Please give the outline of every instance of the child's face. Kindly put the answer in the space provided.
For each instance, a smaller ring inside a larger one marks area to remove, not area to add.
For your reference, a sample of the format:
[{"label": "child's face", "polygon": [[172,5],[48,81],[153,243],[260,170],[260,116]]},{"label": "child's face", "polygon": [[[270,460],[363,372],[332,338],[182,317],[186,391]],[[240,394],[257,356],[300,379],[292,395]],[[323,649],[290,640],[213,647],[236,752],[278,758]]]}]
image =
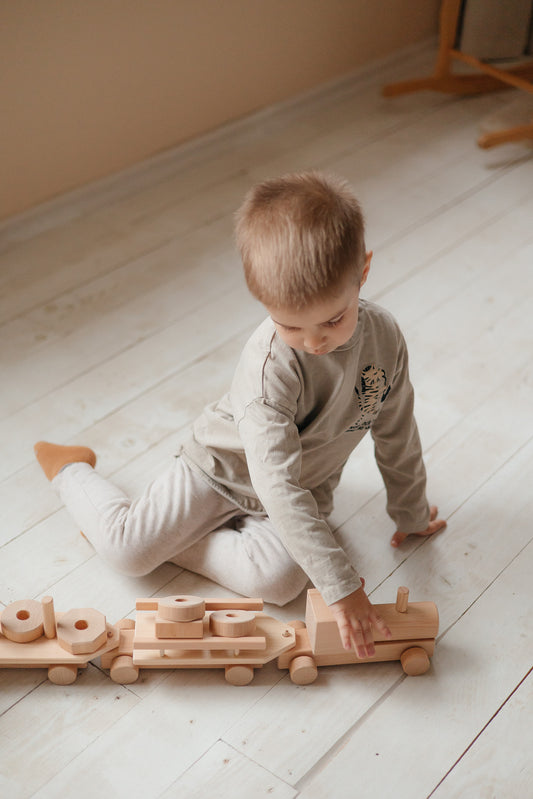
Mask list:
[{"label": "child's face", "polygon": [[279,335],[286,344],[292,348],[316,355],[326,354],[345,344],[353,336],[358,320],[358,305],[360,289],[366,280],[370,264],[371,253],[368,253],[361,282],[358,286],[349,280],[340,293],[333,298],[324,300],[300,310],[266,307]]}]

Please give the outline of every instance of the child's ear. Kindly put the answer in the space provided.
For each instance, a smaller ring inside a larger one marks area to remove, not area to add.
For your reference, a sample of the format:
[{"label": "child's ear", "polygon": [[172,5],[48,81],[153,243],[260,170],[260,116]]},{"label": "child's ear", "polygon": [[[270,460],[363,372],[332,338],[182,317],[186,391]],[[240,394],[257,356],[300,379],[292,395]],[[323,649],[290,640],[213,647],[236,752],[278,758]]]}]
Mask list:
[{"label": "child's ear", "polygon": [[371,261],[373,256],[373,252],[371,251],[366,254],[365,262],[362,274],[360,284],[360,288],[364,285],[367,279],[370,268]]}]

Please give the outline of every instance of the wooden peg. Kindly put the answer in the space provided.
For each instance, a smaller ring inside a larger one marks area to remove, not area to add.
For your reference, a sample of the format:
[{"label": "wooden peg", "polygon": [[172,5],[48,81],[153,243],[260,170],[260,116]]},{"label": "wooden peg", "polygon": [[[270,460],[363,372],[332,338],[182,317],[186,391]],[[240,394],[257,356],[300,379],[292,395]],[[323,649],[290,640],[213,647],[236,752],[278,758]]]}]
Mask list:
[{"label": "wooden peg", "polygon": [[401,613],[406,613],[408,606],[409,588],[402,586],[398,588],[397,595],[396,604],[395,606],[397,611]]},{"label": "wooden peg", "polygon": [[43,619],[44,635],[49,639],[55,638],[57,630],[56,623],[53,598],[50,596],[44,596],[41,601]]}]

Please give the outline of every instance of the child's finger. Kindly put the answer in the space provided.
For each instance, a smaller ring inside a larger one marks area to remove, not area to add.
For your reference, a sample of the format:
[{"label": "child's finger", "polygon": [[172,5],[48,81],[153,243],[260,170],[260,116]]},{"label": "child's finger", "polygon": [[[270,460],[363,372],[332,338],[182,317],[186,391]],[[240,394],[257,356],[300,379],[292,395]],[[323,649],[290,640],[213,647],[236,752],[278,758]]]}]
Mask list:
[{"label": "child's finger", "polygon": [[[339,617],[337,621],[343,647],[347,651],[354,650],[358,658],[365,658],[367,655],[367,643],[365,639],[365,634],[357,621],[351,623],[346,617]],[[373,640],[372,636],[370,631],[370,639]]]},{"label": "child's finger", "polygon": [[372,657],[375,653],[374,643],[372,629],[370,624],[358,623],[352,629],[352,638],[356,654],[360,658]]},{"label": "child's finger", "polygon": [[343,647],[347,650],[351,649],[352,645],[353,631],[349,622],[347,618],[342,615],[337,615],[336,620],[340,635]]},{"label": "child's finger", "polygon": [[390,630],[380,615],[375,613],[371,617],[371,621],[373,626],[383,635],[387,638],[390,638],[392,635]]}]

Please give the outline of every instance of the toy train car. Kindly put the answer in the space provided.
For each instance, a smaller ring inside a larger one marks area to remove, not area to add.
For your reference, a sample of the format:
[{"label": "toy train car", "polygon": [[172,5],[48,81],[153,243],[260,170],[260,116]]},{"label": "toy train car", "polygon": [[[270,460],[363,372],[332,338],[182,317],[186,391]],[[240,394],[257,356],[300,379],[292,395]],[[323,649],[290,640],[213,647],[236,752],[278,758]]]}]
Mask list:
[{"label": "toy train car", "polygon": [[181,595],[152,599],[139,599],[136,603],[136,620],[125,619],[111,626],[100,612],[89,608],[71,610],[63,614],[55,613],[51,597],[45,597],[42,601],[24,600],[10,604],[1,614],[0,667],[47,667],[50,681],[61,684],[74,682],[79,668],[100,656],[102,668],[109,669],[111,679],[120,684],[130,684],[138,679],[140,668],[224,668],[226,681],[234,685],[246,685],[253,679],[255,669],[277,658],[278,668],[289,670],[291,680],[301,686],[316,680],[318,666],[400,659],[405,672],[410,675],[422,674],[428,669],[438,629],[438,612],[433,602],[408,603],[408,589],[399,588],[396,604],[374,606],[391,630],[393,638],[385,641],[376,636],[375,656],[359,660],[355,653],[344,650],[333,615],[316,589],[308,590],[305,623],[300,621],[284,623],[264,613],[262,599],[203,599],[195,596]]},{"label": "toy train car", "polygon": [[176,596],[159,599],[139,599],[136,604],[137,613],[135,621],[127,620],[120,622],[120,639],[118,649],[108,652],[102,659],[102,666],[110,668],[110,676],[114,681],[124,684],[135,682],[141,668],[223,668],[227,682],[236,685],[245,685],[253,679],[255,670],[295,646],[296,634],[294,628],[262,613],[263,601],[255,599],[228,600],[202,599],[192,596]]},{"label": "toy train car", "polygon": [[14,602],[5,608],[0,617],[1,628],[0,643],[0,667],[15,668],[47,668],[49,681],[64,685],[73,683],[77,679],[78,669],[86,667],[91,660],[116,647],[119,641],[119,630],[113,625],[109,624],[103,614],[91,608],[74,609],[65,613],[55,613],[52,597],[46,596],[40,602],[33,600],[22,600]]}]

